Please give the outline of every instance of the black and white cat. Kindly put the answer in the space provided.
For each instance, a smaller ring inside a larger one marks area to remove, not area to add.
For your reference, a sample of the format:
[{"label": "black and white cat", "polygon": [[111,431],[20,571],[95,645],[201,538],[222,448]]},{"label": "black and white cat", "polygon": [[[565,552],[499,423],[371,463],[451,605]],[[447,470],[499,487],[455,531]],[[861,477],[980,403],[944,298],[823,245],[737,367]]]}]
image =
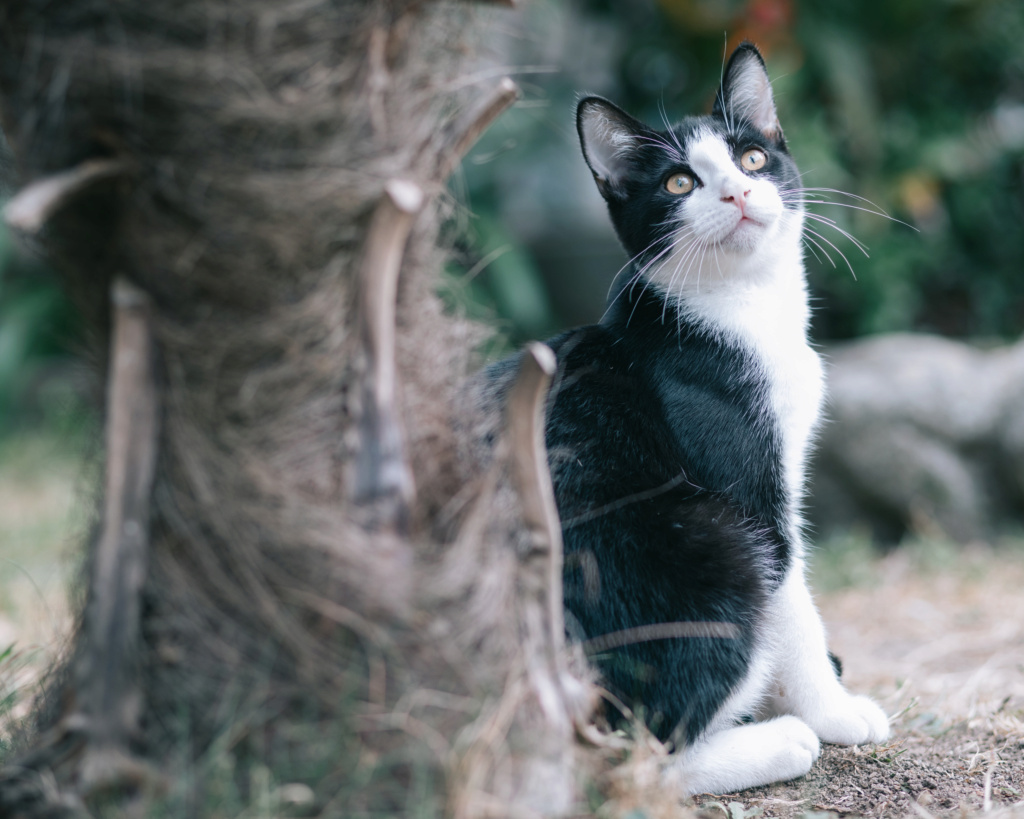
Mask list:
[{"label": "black and white cat", "polygon": [[[679,748],[674,769],[688,793],[728,792],[805,775],[819,754],[819,741],[841,744],[880,742],[888,737],[888,718],[872,700],[847,693],[830,661],[823,626],[806,585],[801,515],[805,462],[822,403],[823,381],[818,355],[807,344],[808,310],[801,242],[805,219],[795,164],[787,152],[763,59],[755,47],[745,42],[731,56],[711,115],[688,118],[665,130],[653,130],[600,97],[587,97],[578,104],[577,123],[585,157],[631,261],[614,286],[603,321],[548,340],[560,363],[548,409],[547,444],[565,542],[565,600],[568,628],[588,649],[610,691],[628,705],[640,707],[653,731]],[[516,367],[514,358],[489,368],[490,384],[498,393]]]}]

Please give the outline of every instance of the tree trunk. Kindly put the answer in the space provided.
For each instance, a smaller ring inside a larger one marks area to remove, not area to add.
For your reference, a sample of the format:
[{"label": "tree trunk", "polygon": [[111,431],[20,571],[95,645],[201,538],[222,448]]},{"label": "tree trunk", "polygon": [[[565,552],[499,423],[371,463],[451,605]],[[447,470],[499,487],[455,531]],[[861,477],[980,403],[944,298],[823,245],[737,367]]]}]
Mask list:
[{"label": "tree trunk", "polygon": [[[560,538],[543,449],[543,403],[552,361],[542,346],[529,353],[505,419],[471,417],[458,395],[481,332],[443,311],[435,295],[443,255],[436,247],[438,225],[450,207],[444,180],[483,129],[515,98],[515,89],[472,55],[484,26],[473,7],[408,0],[182,0],[176,3],[9,0],[0,12],[0,111],[21,186],[5,213],[8,223],[49,254],[92,329],[106,391],[106,478],[100,526],[88,545],[88,599],[67,660],[35,713],[35,731],[0,773],[0,815],[37,816],[159,808],[175,815],[232,815],[257,808],[273,815],[295,802],[304,815],[560,815],[573,810],[577,775],[572,726],[585,708],[587,690],[566,668],[561,621]],[[483,428],[497,428],[497,451],[475,445]]]}]

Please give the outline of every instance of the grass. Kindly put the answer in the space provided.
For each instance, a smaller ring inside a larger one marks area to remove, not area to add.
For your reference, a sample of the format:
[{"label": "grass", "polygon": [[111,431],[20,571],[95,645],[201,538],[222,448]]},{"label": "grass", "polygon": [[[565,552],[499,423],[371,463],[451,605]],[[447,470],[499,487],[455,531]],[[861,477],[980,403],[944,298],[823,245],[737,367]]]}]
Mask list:
[{"label": "grass", "polygon": [[[1002,562],[1012,565],[1024,563],[1024,534],[1012,533],[1000,537],[991,543],[959,544],[940,536],[908,535],[891,554],[898,554],[908,570],[925,578],[946,574],[966,580],[983,581],[990,572]],[[874,586],[884,581],[884,574],[891,567],[885,558],[889,554],[872,541],[868,532],[853,530],[813,545],[809,555],[810,581],[815,593],[827,595],[845,590]]]}]

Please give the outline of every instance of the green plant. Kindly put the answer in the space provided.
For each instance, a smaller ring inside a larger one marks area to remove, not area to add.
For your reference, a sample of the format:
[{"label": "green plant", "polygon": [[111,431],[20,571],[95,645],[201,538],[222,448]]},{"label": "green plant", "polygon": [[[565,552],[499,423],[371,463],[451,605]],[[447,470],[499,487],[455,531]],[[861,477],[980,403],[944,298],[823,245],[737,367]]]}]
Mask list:
[{"label": "green plant", "polygon": [[54,276],[40,263],[16,247],[11,236],[0,222],[0,436],[16,423],[60,422],[75,403],[74,392],[68,382],[68,364],[78,336],[78,325],[74,311]]}]

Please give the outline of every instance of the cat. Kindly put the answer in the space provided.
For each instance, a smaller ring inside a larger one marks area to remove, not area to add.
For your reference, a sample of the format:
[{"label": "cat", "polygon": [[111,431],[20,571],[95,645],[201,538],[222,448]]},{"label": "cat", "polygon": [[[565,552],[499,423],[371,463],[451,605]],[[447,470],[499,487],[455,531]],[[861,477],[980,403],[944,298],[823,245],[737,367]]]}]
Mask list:
[{"label": "cat", "polygon": [[[851,745],[885,741],[889,721],[873,700],[847,693],[827,649],[824,628],[806,584],[801,513],[805,464],[822,405],[823,377],[819,357],[806,341],[809,312],[801,245],[805,216],[798,172],[780,127],[765,62],[756,47],[745,41],[730,55],[711,114],[691,117],[664,129],[650,128],[600,96],[586,96],[577,104],[577,127],[585,159],[631,261],[614,283],[602,321],[548,340],[559,367],[548,402],[546,439],[565,546],[564,601],[569,635],[582,641],[608,690],[628,706],[638,707],[654,734],[677,749],[672,768],[687,793],[731,792],[806,775],[819,754],[821,742]],[[486,370],[490,392],[500,396],[519,367],[515,356]]]}]

